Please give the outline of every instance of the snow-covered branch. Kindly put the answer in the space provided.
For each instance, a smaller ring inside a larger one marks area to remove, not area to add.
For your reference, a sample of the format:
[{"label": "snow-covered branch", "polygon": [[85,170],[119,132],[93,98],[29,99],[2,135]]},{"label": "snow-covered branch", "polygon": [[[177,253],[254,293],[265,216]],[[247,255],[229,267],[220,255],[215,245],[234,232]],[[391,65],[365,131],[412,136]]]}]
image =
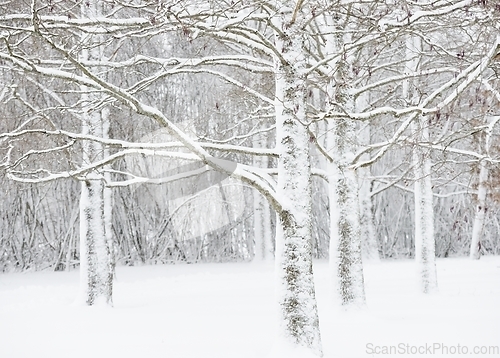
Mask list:
[{"label": "snow-covered branch", "polygon": [[435,17],[446,15],[454,12],[460,10],[466,9],[475,3],[471,0],[464,0],[453,3],[449,1],[444,1],[436,2],[431,5],[434,9],[428,10],[415,11],[414,13],[409,12],[408,16],[405,20],[401,21],[390,19],[386,19],[382,18],[378,24],[379,28],[383,31],[393,28],[398,28],[407,27],[411,25],[424,18]]},{"label": "snow-covered branch", "polygon": [[[63,130],[27,129],[23,130],[18,130],[10,132],[0,133],[0,139],[5,138],[15,138],[25,136],[32,134],[41,134],[57,136],[61,136],[75,140],[87,140],[97,142],[112,147],[124,149],[137,149],[160,150],[176,148],[183,148],[185,145],[178,141],[173,141],[157,143],[139,142],[133,142],[117,139],[103,138],[88,134],[75,133]],[[201,147],[218,151],[261,156],[277,157],[278,153],[274,149],[246,147],[234,145],[199,142],[196,141]]]}]

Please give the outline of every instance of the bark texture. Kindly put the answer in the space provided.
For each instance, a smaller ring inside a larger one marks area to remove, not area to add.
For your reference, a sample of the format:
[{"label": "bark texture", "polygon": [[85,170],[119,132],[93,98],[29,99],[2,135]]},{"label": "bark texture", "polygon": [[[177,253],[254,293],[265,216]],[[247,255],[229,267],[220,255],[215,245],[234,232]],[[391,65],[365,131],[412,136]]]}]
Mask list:
[{"label": "bark texture", "polygon": [[[111,190],[105,186],[105,173],[95,170],[87,174],[82,184],[80,203],[80,268],[82,299],[87,305],[104,304],[112,305],[113,261],[112,257],[111,214],[111,207],[112,203]],[[102,103],[103,97],[101,93],[82,85],[82,133],[104,138],[108,137],[109,127],[108,110],[99,107]],[[82,41],[83,47],[79,59],[86,61],[101,61],[103,54],[103,40],[101,35],[83,35]],[[91,141],[83,141],[83,165],[89,164],[105,157],[106,151],[102,144]],[[102,3],[95,0],[82,3],[82,18],[91,18],[100,16],[103,12]]]},{"label": "bark texture", "polygon": [[[361,305],[365,303],[364,281],[361,251],[360,209],[357,174],[351,164],[356,148],[356,124],[354,120],[346,117],[329,121],[328,140],[333,161],[328,165],[329,185],[330,219],[330,262],[334,279],[334,299],[344,306],[353,305]],[[333,77],[329,85],[329,107],[341,106],[348,112],[354,112],[354,100],[349,90],[352,78],[352,58],[345,52],[345,40],[343,31],[348,24],[340,19],[331,20],[327,19],[328,26],[336,35],[329,36],[327,47],[329,53],[341,53],[338,61],[334,64]]]},{"label": "bark texture", "polygon": [[276,243],[276,263],[278,278],[281,332],[289,344],[309,349],[313,353],[322,356],[322,351],[312,266],[312,239],[311,216],[312,211],[311,172],[309,153],[309,136],[306,126],[306,116],[305,112],[306,98],[305,58],[303,52],[303,34],[300,27],[289,18],[291,14],[287,13],[281,18],[276,18],[275,26],[283,32],[275,34],[276,48],[280,50],[280,57],[275,59],[276,73],[276,96],[275,103],[276,111],[277,147],[279,152],[277,193],[282,202],[282,210],[278,213]]},{"label": "bark texture", "polygon": [[[433,197],[431,174],[431,161],[427,154],[417,147],[414,153],[414,168],[415,182],[414,186],[415,208],[415,256],[417,264],[421,292],[425,293],[429,293],[437,289],[437,278],[435,260],[434,218]],[[421,132],[427,132],[425,129]]]},{"label": "bark texture", "polygon": [[481,238],[483,230],[486,212],[487,183],[489,174],[489,171],[486,163],[483,160],[480,164],[479,180],[477,192],[477,199],[476,212],[473,227],[470,251],[470,258],[476,260],[480,259],[481,253]]}]

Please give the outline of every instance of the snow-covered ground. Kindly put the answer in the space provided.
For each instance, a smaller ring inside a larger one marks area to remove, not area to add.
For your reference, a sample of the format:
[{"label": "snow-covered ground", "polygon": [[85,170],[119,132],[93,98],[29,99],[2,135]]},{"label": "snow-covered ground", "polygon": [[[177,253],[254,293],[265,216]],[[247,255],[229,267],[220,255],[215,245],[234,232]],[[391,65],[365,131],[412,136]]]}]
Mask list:
[{"label": "snow-covered ground", "polygon": [[[127,357],[262,358],[269,354],[273,346],[275,328],[273,274],[273,264],[241,264],[213,264],[118,267],[114,293],[114,308],[91,308],[71,305],[78,291],[78,272],[50,272],[0,274],[0,358]],[[388,355],[376,354],[392,349],[395,357],[430,355],[434,357],[465,354],[476,357],[500,357],[499,351],[481,355],[473,352],[478,347],[485,352],[491,345],[500,348],[500,257],[483,257],[478,263],[467,259],[441,259],[437,261],[439,292],[427,297],[416,291],[414,263],[408,260],[365,264],[367,308],[353,312],[343,312],[330,305],[328,263],[321,261],[314,264],[324,353],[326,358],[357,358]]]}]

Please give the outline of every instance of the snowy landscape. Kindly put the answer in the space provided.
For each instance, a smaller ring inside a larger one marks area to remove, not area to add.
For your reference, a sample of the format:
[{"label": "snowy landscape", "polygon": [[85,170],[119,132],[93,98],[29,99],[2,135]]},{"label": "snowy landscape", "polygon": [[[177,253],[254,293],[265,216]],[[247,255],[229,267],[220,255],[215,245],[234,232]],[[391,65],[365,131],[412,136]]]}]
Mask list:
[{"label": "snowy landscape", "polygon": [[1,0],[0,17],[0,358],[69,357],[315,358],[446,356],[500,357],[500,3],[492,0],[37,0]]},{"label": "snowy landscape", "polygon": [[[273,264],[232,263],[228,264],[166,265],[117,268],[113,308],[76,306],[72,304],[78,289],[78,272],[31,272],[0,276],[0,335],[2,339],[2,357],[17,358],[42,357],[114,357],[239,358],[257,358],[269,356],[273,348],[276,319]],[[449,357],[461,354],[478,357],[498,357],[500,342],[500,257],[484,257],[479,261],[457,258],[437,260],[437,268],[440,285],[439,292],[428,296],[419,293],[415,286],[414,262],[410,260],[387,261],[365,264],[367,306],[361,309],[346,312],[332,305],[330,296],[331,282],[327,261],[317,261],[314,266],[322,337],[325,358],[357,358],[383,356],[371,352],[382,352],[385,346],[396,346],[400,351],[389,357],[424,356],[413,352],[421,347],[433,346],[432,357]],[[475,346],[483,350],[483,354],[471,354]]]}]

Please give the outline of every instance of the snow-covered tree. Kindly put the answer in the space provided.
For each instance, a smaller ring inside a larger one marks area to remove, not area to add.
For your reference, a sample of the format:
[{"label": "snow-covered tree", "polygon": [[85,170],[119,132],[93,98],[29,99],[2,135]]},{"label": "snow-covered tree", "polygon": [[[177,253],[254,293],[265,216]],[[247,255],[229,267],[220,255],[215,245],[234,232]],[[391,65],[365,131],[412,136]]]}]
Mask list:
[{"label": "snow-covered tree", "polygon": [[[331,159],[328,163],[330,211],[330,262],[334,283],[335,298],[343,305],[363,305],[365,300],[363,270],[361,256],[360,205],[358,191],[358,180],[356,170],[351,164],[356,150],[356,121],[347,115],[328,120],[327,142],[331,155]],[[335,110],[339,108],[348,113],[353,113],[355,109],[355,102],[351,93],[353,54],[345,50],[346,43],[350,43],[349,29],[354,25],[349,14],[340,17],[340,14],[328,13],[325,20],[325,30],[328,35],[325,48],[326,56],[338,56],[332,67],[332,74],[329,86],[328,96],[329,106]]]},{"label": "snow-covered tree", "polygon": [[[415,211],[415,256],[417,263],[421,291],[425,293],[431,292],[437,288],[437,279],[435,257],[434,216],[432,181],[432,164],[429,155],[418,146],[418,143],[431,141],[429,130],[426,119],[420,116],[412,125],[412,131],[416,137],[415,141],[417,144],[413,150],[413,169],[415,177],[414,191]],[[422,59],[420,55],[423,50],[421,39],[410,35],[406,41],[406,63],[405,67],[409,74],[416,73],[419,69],[419,64]],[[407,100],[410,105],[418,105],[418,84],[408,80],[404,82],[403,91],[403,97]]]},{"label": "snow-covered tree", "polygon": [[[106,186],[106,181],[110,178],[109,174],[104,174],[100,169],[88,171],[81,182],[80,215],[80,272],[82,299],[87,305],[103,304],[112,304],[112,290],[114,267],[114,263],[112,254],[113,244],[111,229],[112,202],[111,189]],[[104,98],[102,91],[96,91],[93,87],[82,86],[82,114],[82,134],[106,139],[109,135],[109,110],[103,102]],[[104,40],[102,35],[92,34],[83,34],[80,43],[81,49],[79,60],[83,62],[99,63],[104,60]],[[101,143],[85,139],[82,144],[83,166],[90,165],[94,162],[106,158],[109,153]],[[81,19],[90,19],[102,17],[105,13],[103,3],[96,0],[81,3]]]},{"label": "snow-covered tree", "polygon": [[281,14],[272,19],[275,30],[275,47],[279,54],[275,58],[275,69],[276,93],[275,102],[277,137],[277,149],[280,155],[278,165],[277,196],[283,203],[283,209],[277,213],[278,225],[276,237],[276,264],[279,277],[281,323],[285,341],[308,348],[320,355],[322,351],[312,268],[312,252],[311,221],[312,208],[311,187],[311,170],[309,154],[309,133],[304,123],[307,122],[306,109],[307,80],[305,73],[307,66],[307,59],[302,49],[305,45],[305,38],[302,29],[306,19],[296,17],[302,3],[297,3],[294,11],[292,2],[278,3]]},{"label": "snow-covered tree", "polygon": [[[293,15],[285,11],[282,17],[275,18],[276,42],[282,44],[274,62],[280,75],[276,77],[276,99],[272,101],[280,108],[278,117],[278,184],[275,192],[273,182],[264,171],[225,161],[212,156],[202,145],[191,138],[157,109],[144,102],[141,96],[135,94],[137,88],[143,88],[151,81],[155,81],[164,76],[163,67],[173,62],[166,62],[160,66],[159,73],[140,80],[130,88],[123,88],[110,82],[97,69],[109,67],[109,63],[98,63],[86,58],[75,59],[72,51],[56,38],[43,38],[47,43],[71,65],[61,70],[50,68],[51,64],[31,66],[29,61],[17,61],[10,57],[24,71],[37,73],[72,83],[76,83],[107,98],[113,98],[140,115],[153,119],[168,130],[175,139],[191,153],[168,151],[168,145],[161,150],[162,146],[143,143],[137,144],[116,140],[108,140],[104,134],[93,132],[78,134],[60,131],[50,133],[45,130],[38,130],[50,135],[63,135],[70,139],[87,142],[92,141],[95,146],[112,146],[119,149],[105,158],[94,158],[93,163],[85,163],[74,171],[62,171],[58,173],[50,173],[33,178],[29,173],[23,180],[41,182],[69,176],[85,179],[94,172],[105,169],[106,164],[130,154],[163,155],[204,162],[215,169],[238,178],[255,187],[269,200],[278,214],[277,257],[277,274],[280,279],[278,285],[282,288],[278,297],[280,310],[282,335],[289,344],[302,346],[321,355],[321,347],[312,273],[311,224],[311,179],[308,151],[309,135],[303,123],[305,119],[305,77],[297,76],[305,67],[305,61],[297,61],[296,55],[301,53],[295,48],[304,40],[298,26],[287,27]],[[125,32],[151,24],[150,20],[145,21],[141,18],[116,19],[110,18],[104,19],[97,15],[83,23],[84,33],[96,36],[104,23],[116,24],[118,33],[123,27]],[[222,145],[211,145],[215,149],[226,151],[236,150],[243,153],[266,154],[275,152],[264,149],[259,152],[250,148],[235,149]],[[221,63],[231,63],[235,60],[228,56],[217,59]],[[193,62],[183,62],[188,73],[193,67]],[[138,183],[148,178],[133,178],[126,183]],[[233,82],[238,82],[220,72],[216,74]],[[125,64],[136,65],[136,59]],[[116,185],[108,180],[105,184]],[[82,74],[75,73],[74,67]],[[259,66],[259,58],[254,63]],[[181,8],[178,14],[184,14]],[[249,64],[241,64],[245,68]],[[156,58],[153,63],[159,63]]]}]

